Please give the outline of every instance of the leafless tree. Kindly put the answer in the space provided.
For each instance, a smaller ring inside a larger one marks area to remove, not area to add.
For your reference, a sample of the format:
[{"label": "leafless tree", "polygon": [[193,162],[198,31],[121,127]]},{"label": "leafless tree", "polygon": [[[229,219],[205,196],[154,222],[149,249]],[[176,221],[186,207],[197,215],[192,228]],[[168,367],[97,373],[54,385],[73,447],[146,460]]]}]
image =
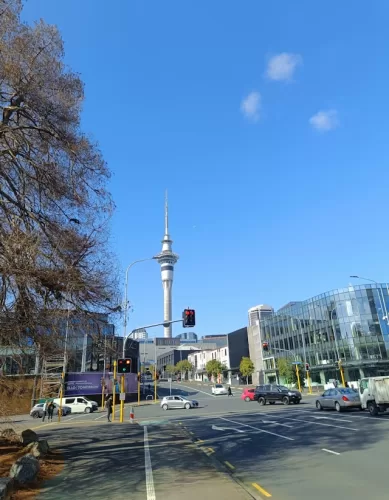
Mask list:
[{"label": "leafless tree", "polygon": [[[118,299],[115,260],[108,251],[108,223],[114,208],[111,197],[106,188],[110,173],[98,147],[80,129],[80,115],[84,97],[83,84],[79,76],[65,65],[63,43],[57,28],[40,21],[31,27],[20,20],[22,0],[0,0],[0,345],[28,346],[33,342],[50,351],[54,335],[47,335],[53,316],[63,310],[98,311],[105,312],[117,310]],[[102,104],[102,119],[106,120],[106,112]]]}]

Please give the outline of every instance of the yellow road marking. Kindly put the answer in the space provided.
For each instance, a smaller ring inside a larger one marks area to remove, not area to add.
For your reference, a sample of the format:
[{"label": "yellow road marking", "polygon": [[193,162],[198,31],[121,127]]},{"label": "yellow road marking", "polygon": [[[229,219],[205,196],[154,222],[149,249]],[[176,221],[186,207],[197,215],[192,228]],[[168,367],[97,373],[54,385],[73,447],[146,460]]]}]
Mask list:
[{"label": "yellow road marking", "polygon": [[232,470],[236,469],[235,468],[230,462],[226,461],[223,462],[228,466],[226,467],[228,467]]},{"label": "yellow road marking", "polygon": [[252,483],[252,486],[257,489],[260,493],[269,498],[269,497],[273,496],[272,495],[259,485],[256,483]]},{"label": "yellow road marking", "polygon": [[198,438],[197,443],[204,443],[204,441],[200,439],[199,440]]},{"label": "yellow road marking", "polygon": [[213,448],[209,447],[208,449],[210,452],[211,453],[215,453],[215,450]]}]

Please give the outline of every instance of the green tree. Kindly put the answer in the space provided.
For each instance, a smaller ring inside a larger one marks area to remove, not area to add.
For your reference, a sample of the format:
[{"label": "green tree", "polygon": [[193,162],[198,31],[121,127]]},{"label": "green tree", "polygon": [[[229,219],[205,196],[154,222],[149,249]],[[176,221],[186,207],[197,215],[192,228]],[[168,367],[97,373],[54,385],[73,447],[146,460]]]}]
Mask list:
[{"label": "green tree", "polygon": [[297,380],[295,369],[295,365],[293,365],[291,360],[287,358],[278,358],[276,362],[278,370],[279,376],[283,378],[284,379],[286,383],[291,384],[296,382]]},{"label": "green tree", "polygon": [[180,372],[181,376],[185,376],[186,373],[193,371],[193,365],[187,360],[180,360],[176,365],[176,371]]},{"label": "green tree", "polygon": [[206,370],[208,377],[213,376],[215,377],[223,372],[226,368],[219,360],[214,359],[209,361],[206,364]]},{"label": "green tree", "polygon": [[254,364],[250,358],[248,357],[242,357],[240,364],[240,372],[242,376],[246,377],[246,382],[248,385],[248,377],[252,375],[254,371]]},{"label": "green tree", "polygon": [[173,365],[166,365],[166,367],[165,372],[171,375],[175,374],[176,370],[175,366]]}]

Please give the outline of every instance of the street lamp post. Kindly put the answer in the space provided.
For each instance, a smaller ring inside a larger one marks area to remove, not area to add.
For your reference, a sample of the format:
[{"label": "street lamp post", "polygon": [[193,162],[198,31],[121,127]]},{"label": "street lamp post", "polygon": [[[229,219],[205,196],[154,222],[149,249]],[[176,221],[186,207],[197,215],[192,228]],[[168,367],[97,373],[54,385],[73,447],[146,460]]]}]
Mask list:
[{"label": "street lamp post", "polygon": [[127,300],[128,284],[128,275],[129,271],[135,264],[143,262],[157,259],[157,256],[153,256],[153,257],[137,260],[128,265],[126,269],[125,276],[125,283],[124,306],[124,310],[123,333],[123,359],[125,356],[125,344],[126,340],[127,320],[128,304]]},{"label": "street lamp post", "polygon": [[382,285],[380,284],[376,281],[372,279],[358,276],[359,275],[351,275],[350,278],[352,278],[364,280],[369,281],[374,283],[378,286],[379,292],[379,298],[382,312],[385,312],[385,317],[387,324],[388,325],[389,325],[389,321],[388,312],[386,306],[382,289]]}]

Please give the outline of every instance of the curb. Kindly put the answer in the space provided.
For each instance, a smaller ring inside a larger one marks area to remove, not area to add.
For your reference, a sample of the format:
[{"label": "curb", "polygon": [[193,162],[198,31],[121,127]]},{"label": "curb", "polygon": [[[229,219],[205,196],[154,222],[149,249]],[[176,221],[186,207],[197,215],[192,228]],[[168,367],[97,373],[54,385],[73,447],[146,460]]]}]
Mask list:
[{"label": "curb", "polygon": [[247,493],[252,499],[257,500],[263,500],[263,497],[258,495],[254,492],[250,490],[246,484],[235,476],[232,470],[231,470],[222,462],[215,456],[213,456],[208,452],[206,450],[207,446],[201,446],[201,443],[198,442],[194,436],[190,434],[186,427],[177,423],[173,424],[177,426],[185,433],[188,438],[197,448],[203,452],[214,467],[219,473],[228,478],[235,483]]}]

